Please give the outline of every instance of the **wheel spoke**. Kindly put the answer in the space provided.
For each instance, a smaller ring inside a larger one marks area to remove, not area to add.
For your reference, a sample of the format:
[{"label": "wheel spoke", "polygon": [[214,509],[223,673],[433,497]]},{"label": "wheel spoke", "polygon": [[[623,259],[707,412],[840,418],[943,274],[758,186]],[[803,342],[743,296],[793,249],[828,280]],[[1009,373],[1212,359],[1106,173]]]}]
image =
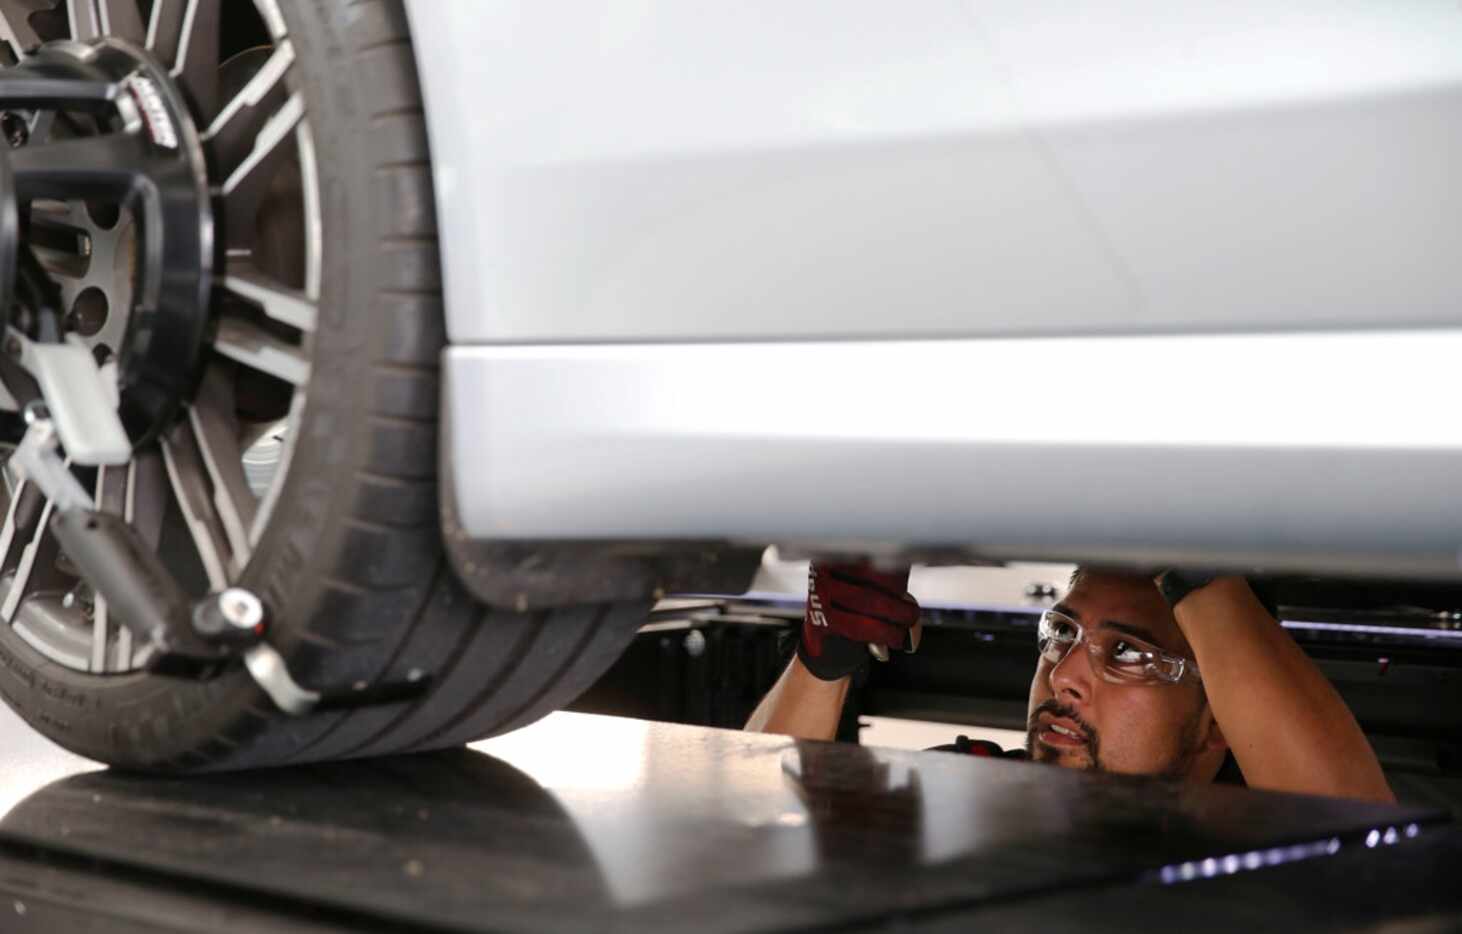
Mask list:
[{"label": "wheel spoke", "polygon": [[244,365],[282,380],[296,387],[302,386],[308,381],[310,368],[308,358],[303,348],[283,341],[255,323],[237,317],[224,317],[219,320],[213,346],[217,352]]},{"label": "wheel spoke", "polygon": [[201,137],[210,150],[220,183],[214,193],[227,195],[223,234],[230,256],[250,255],[257,243],[278,233],[260,226],[260,213],[281,196],[280,183],[288,183],[287,166],[299,149],[288,139],[290,126],[301,127],[299,102],[292,98],[283,79],[295,59],[291,44],[285,39],[273,50],[254,48],[231,58],[220,70],[220,82],[230,100]]},{"label": "wheel spoke", "polygon": [[259,307],[270,319],[306,332],[314,332],[317,316],[317,306],[301,292],[275,284],[259,273],[246,261],[231,259],[228,263],[223,283],[225,289]]},{"label": "wheel spoke", "polygon": [[138,532],[146,543],[155,551],[159,547],[170,487],[164,462],[158,445],[152,445],[136,453],[129,470],[123,516]]},{"label": "wheel spoke", "polygon": [[[120,516],[125,515],[127,489],[134,465],[130,463],[124,468],[103,466],[98,469],[95,494],[96,510]],[[109,612],[105,597],[99,593],[94,596],[91,656],[91,670],[95,673],[104,673],[108,667]]]},{"label": "wheel spoke", "polygon": [[238,165],[228,175],[220,189],[220,193],[226,198],[233,196],[251,174],[267,179],[269,172],[258,172],[262,164],[273,161],[272,157],[283,152],[279,144],[287,138],[304,115],[303,101],[299,94],[294,94],[264,122],[255,136],[250,151]]},{"label": "wheel spoke", "polygon": [[20,552],[19,560],[0,609],[0,617],[11,626],[14,633],[51,660],[75,670],[90,671],[91,638],[65,621],[66,607],[60,594],[74,585],[74,578],[62,572],[60,566],[61,552],[58,539],[50,532],[49,523],[55,504],[48,499],[42,509],[30,540]]},{"label": "wheel spoke", "polygon": [[[0,618],[14,625],[16,612],[24,598],[37,589],[48,588],[61,589],[68,585],[56,566],[60,552],[58,540],[49,533],[48,525],[53,509],[53,501],[45,498],[39,488],[29,483],[22,483],[15,507],[7,518],[5,532],[0,534],[3,544],[3,564],[0,570],[14,575],[0,607]],[[64,462],[68,468],[72,465],[68,457]]]},{"label": "wheel spoke", "polygon": [[94,673],[106,673],[108,662],[107,654],[109,629],[109,621],[108,608],[104,598],[97,593],[93,609],[92,645],[90,663],[90,670]]},{"label": "wheel spoke", "polygon": [[305,226],[305,270],[304,287],[306,296],[313,301],[319,301],[322,273],[323,235],[321,216],[321,203],[313,135],[308,121],[302,121],[296,131],[296,145],[298,157]]},{"label": "wheel spoke", "polygon": [[131,630],[123,626],[118,628],[115,650],[111,665],[113,670],[120,672],[130,671],[135,667],[133,661],[133,639]]},{"label": "wheel spoke", "polygon": [[[281,87],[281,80],[295,59],[292,45],[286,40],[276,47],[255,74],[224,106],[201,136],[202,141],[206,143],[225,135],[234,120],[244,113],[268,113],[269,108],[260,106],[271,97],[283,98],[283,90],[276,94],[270,93]],[[237,137],[244,134],[232,134]]]},{"label": "wheel spoke", "polygon": [[[283,487],[282,478],[286,476],[292,459],[296,437],[294,433],[286,433],[275,477],[262,497],[249,533],[249,539],[251,547],[257,546],[267,522],[273,511]],[[306,402],[306,390],[298,387],[293,394],[287,421],[288,425],[298,425]]]},{"label": "wheel spoke", "polygon": [[161,61],[175,68],[179,58],[179,50],[184,46],[184,37],[191,32],[192,25],[196,22],[198,0],[154,0],[149,19],[146,40],[147,47]]},{"label": "wheel spoke", "polygon": [[[32,583],[31,579],[37,568],[47,566],[48,562],[41,560],[42,550],[54,551],[54,542],[47,533],[47,528],[53,509],[52,501],[46,500],[30,539],[21,550],[10,587],[0,608],[0,617],[7,623],[14,623],[15,614]],[[46,549],[48,542],[52,547]]]},{"label": "wheel spoke", "polygon": [[238,444],[239,428],[233,410],[233,396],[230,373],[216,365],[209,368],[202,381],[195,401],[189,408],[188,417],[196,445],[212,485],[214,507],[228,540],[236,573],[246,564],[250,555],[249,529],[254,520],[258,502],[248,485],[242,462],[242,452]]},{"label": "wheel spoke", "polygon": [[3,527],[0,531],[0,575],[10,573],[18,566],[20,551],[31,536],[44,504],[44,498],[35,486],[22,479],[11,497]]},{"label": "wheel spoke", "polygon": [[36,9],[24,0],[3,0],[0,4],[0,41],[8,45],[17,60],[25,58],[30,51],[40,45],[41,40],[29,23],[29,16]]},{"label": "wheel spoke", "polygon": [[220,590],[228,586],[232,562],[229,552],[228,537],[217,515],[210,506],[209,481],[206,468],[189,425],[181,422],[162,441],[162,450],[169,480],[186,526],[193,540],[211,590]]},{"label": "wheel spoke", "polygon": [[67,5],[72,38],[78,41],[86,41],[110,35],[137,43],[143,43],[146,37],[137,0],[67,0]]},{"label": "wheel spoke", "polygon": [[217,111],[217,70],[219,59],[220,0],[155,0],[146,35],[147,46],[162,61],[171,63],[170,74],[180,82],[190,95],[199,113],[210,116]]},{"label": "wheel spoke", "polygon": [[[138,451],[128,468],[122,516],[135,528],[143,539],[154,551],[158,549],[171,488],[163,458],[158,445],[154,444]],[[120,627],[117,636],[113,668],[120,672],[134,669],[132,634],[126,627]]]},{"label": "wheel spoke", "polygon": [[125,517],[126,494],[129,474],[131,470],[131,462],[127,466],[99,467],[95,491],[95,503],[98,511]]},{"label": "wheel spoke", "polygon": [[49,139],[55,122],[55,111],[49,110],[34,111],[29,119],[29,132],[31,140],[39,142]]}]

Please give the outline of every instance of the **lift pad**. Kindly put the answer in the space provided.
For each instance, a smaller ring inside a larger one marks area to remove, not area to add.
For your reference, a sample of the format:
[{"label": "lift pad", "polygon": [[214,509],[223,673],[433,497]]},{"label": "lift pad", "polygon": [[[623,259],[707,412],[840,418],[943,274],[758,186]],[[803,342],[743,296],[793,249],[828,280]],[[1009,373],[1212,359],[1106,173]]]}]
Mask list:
[{"label": "lift pad", "polygon": [[1245,925],[1304,930],[1361,929],[1403,919],[1453,927],[1462,915],[1462,896],[1451,878],[1462,852],[1462,839],[1444,812],[1072,773],[1045,766],[937,752],[901,752],[578,714],[557,714],[536,725],[467,750],[235,775],[172,779],[83,771],[27,789],[26,769],[8,773],[0,801],[15,802],[0,820],[0,929],[21,916],[38,930],[75,929],[82,916],[140,930],[170,925],[213,930],[538,930],[687,931],[934,929],[1130,930],[1148,928],[1231,931]]}]

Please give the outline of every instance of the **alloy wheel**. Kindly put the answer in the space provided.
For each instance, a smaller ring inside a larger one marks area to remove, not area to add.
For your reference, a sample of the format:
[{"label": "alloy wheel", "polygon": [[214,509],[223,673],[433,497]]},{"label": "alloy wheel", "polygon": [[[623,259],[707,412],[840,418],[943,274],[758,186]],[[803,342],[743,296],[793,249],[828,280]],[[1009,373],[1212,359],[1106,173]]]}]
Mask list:
[{"label": "alloy wheel", "polygon": [[[0,98],[0,122],[19,199],[19,238],[55,286],[68,339],[86,344],[116,386],[134,452],[126,466],[76,470],[102,508],[131,522],[191,590],[219,590],[238,579],[258,546],[285,478],[310,375],[311,341],[318,319],[322,236],[314,146],[304,100],[293,79],[296,53],[275,0],[61,0],[0,0]],[[7,473],[4,523],[0,528],[0,621],[50,660],[75,670],[110,676],[138,668],[130,633],[116,622],[59,548],[48,528],[52,507],[33,486]],[[132,164],[166,145],[168,129],[199,148],[189,178],[97,185],[97,169]],[[196,211],[158,213],[145,204],[148,185],[166,192],[176,182],[179,201],[188,183],[202,192]],[[43,71],[60,87],[53,99],[32,97],[16,107],[18,77]],[[79,83],[87,76],[112,86],[101,102],[77,101]],[[177,125],[149,122],[169,100],[178,102]],[[159,232],[165,244],[197,243],[196,257],[158,248]]]}]

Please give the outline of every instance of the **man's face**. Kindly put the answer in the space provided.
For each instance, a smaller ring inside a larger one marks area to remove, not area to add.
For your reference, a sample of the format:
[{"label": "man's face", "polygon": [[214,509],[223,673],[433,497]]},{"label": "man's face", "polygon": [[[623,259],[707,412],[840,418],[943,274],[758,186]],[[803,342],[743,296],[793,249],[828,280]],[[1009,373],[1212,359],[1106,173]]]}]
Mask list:
[{"label": "man's face", "polygon": [[[1184,778],[1193,776],[1201,756],[1212,763],[1215,749],[1211,733],[1212,719],[1199,687],[1191,680],[1173,684],[1118,684],[1103,679],[1084,642],[1074,646],[1058,664],[1040,659],[1031,686],[1028,709],[1027,749],[1032,759],[1072,768]],[[1058,609],[1090,631],[1115,629],[1149,642],[1171,653],[1191,658],[1193,654],[1156,586],[1148,577],[1083,571]]]}]

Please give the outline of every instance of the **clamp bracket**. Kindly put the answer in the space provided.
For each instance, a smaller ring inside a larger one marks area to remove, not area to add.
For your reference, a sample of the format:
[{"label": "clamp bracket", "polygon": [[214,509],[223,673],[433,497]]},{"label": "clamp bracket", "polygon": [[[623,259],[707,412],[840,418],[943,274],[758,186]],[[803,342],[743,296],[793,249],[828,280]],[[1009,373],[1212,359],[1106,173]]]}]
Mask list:
[{"label": "clamp bracket", "polygon": [[412,669],[405,680],[374,685],[363,681],[344,689],[311,690],[297,683],[280,652],[267,641],[270,620],[262,600],[250,590],[233,586],[196,600],[190,597],[134,527],[118,516],[96,510],[90,496],[72,474],[61,454],[57,433],[42,404],[34,401],[25,410],[28,428],[12,459],[18,468],[53,504],[52,530],[64,551],[135,639],[148,669],[181,677],[206,677],[222,663],[241,658],[248,673],[283,713],[296,717],[322,710],[343,709],[406,701],[421,695],[431,681],[423,671]]}]

